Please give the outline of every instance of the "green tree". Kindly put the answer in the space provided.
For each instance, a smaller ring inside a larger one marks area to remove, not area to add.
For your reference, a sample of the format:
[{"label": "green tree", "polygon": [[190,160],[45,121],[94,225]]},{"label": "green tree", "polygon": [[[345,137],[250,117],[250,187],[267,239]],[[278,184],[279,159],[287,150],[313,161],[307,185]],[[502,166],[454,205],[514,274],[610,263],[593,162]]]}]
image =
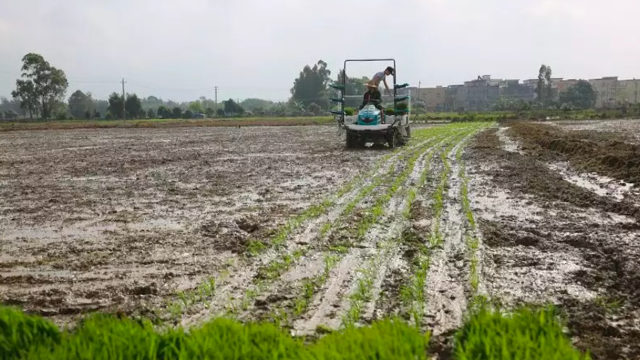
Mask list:
[{"label": "green tree", "polygon": [[127,94],[127,96],[125,104],[125,108],[128,118],[138,118],[144,116],[144,112],[142,108],[142,105],[140,100],[136,94]]},{"label": "green tree", "polygon": [[156,117],[155,113],[153,109],[148,109],[146,113],[147,117],[148,118],[152,119]]},{"label": "green tree", "polygon": [[21,69],[22,71],[21,75],[23,79],[16,80],[16,90],[11,93],[15,98],[19,98],[25,101],[25,110],[30,111],[29,109],[33,107],[34,99],[37,99],[40,114],[45,119],[50,117],[57,102],[61,101],[68,86],[68,82],[63,71],[52,66],[39,54],[31,53],[27,53],[22,59],[23,64]]},{"label": "green tree", "polygon": [[167,118],[171,118],[171,111],[167,108],[164,106],[162,105],[158,107],[157,112],[158,117],[165,119]]},{"label": "green tree", "polygon": [[312,103],[316,103],[322,108],[328,108],[329,103],[327,86],[330,80],[330,72],[327,68],[327,63],[321,60],[312,67],[306,65],[300,73],[298,78],[294,82],[293,88],[291,90],[292,98],[295,102],[300,104],[305,107]]},{"label": "green tree", "polygon": [[175,107],[172,109],[171,116],[172,118],[177,119],[181,118],[182,116],[182,109],[179,107]]},{"label": "green tree", "polygon": [[269,108],[275,103],[272,101],[255,98],[249,98],[244,100],[239,104],[247,111],[263,110]]},{"label": "green tree", "polygon": [[224,111],[225,115],[228,116],[239,116],[243,114],[244,112],[244,108],[234,101],[232,100],[234,99],[230,99],[226,101],[223,101]]},{"label": "green tree", "polygon": [[85,94],[80,90],[76,90],[70,97],[68,101],[68,105],[69,111],[72,117],[78,119],[86,118],[90,118],[94,112],[95,109],[93,100],[90,93]]},{"label": "green tree", "polygon": [[553,93],[551,75],[552,77],[552,71],[551,67],[543,64],[539,69],[538,80],[536,90],[537,98],[538,102],[547,107],[553,100]]},{"label": "green tree", "polygon": [[193,113],[204,113],[204,109],[201,102],[197,100],[190,103],[189,102],[188,109]]},{"label": "green tree", "polygon": [[591,85],[588,81],[583,80],[579,80],[578,82],[570,87],[564,92],[560,93],[560,104],[567,104],[575,108],[582,109],[586,109],[594,107],[596,100],[596,94]]},{"label": "green tree", "polygon": [[307,106],[307,111],[316,116],[321,114],[322,113],[322,109],[319,105],[315,103],[312,103]]},{"label": "green tree", "polygon": [[95,109],[93,117],[96,118],[100,118],[101,113],[102,114],[104,115],[108,114],[109,102],[106,100],[94,100],[94,104],[93,105]]},{"label": "green tree", "polygon": [[[347,77],[345,82],[346,88],[345,94],[350,95],[363,95],[367,90],[365,85],[370,81],[367,77],[363,77],[359,79],[357,78]],[[342,85],[344,76],[344,70],[341,70],[338,74],[336,83]]]},{"label": "green tree", "polygon": [[29,117],[33,120],[33,117],[38,115],[39,105],[39,99],[38,95],[35,90],[35,86],[32,80],[17,80],[17,89],[12,92],[12,96],[19,102],[21,108],[29,113]]},{"label": "green tree", "polygon": [[207,107],[205,111],[206,116],[209,118],[214,116],[215,114],[215,112],[213,108],[211,107]]},{"label": "green tree", "polygon": [[123,97],[114,92],[109,96],[108,102],[109,104],[107,110],[111,118],[124,119],[123,106]]}]

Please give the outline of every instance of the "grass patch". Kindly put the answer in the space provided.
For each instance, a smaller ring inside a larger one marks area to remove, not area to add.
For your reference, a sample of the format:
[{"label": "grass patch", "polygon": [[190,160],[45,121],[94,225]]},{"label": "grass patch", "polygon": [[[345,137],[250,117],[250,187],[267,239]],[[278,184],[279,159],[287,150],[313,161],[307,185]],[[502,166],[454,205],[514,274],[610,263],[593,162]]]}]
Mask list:
[{"label": "grass patch", "polygon": [[140,321],[103,314],[92,315],[82,321],[76,329],[61,332],[50,322],[37,317],[28,316],[14,309],[0,308],[1,329],[0,336],[0,358],[6,359],[228,359],[426,359],[426,351],[429,338],[399,320],[383,320],[362,328],[351,328],[335,332],[313,343],[305,344],[301,338],[292,337],[273,323],[253,323],[243,324],[230,319],[220,318],[212,320],[187,332],[180,328],[159,332],[147,321]]},{"label": "grass patch", "polygon": [[[217,318],[187,332],[180,328],[157,331],[147,320],[136,320],[103,314],[95,314],[86,318],[73,330],[60,331],[49,321],[36,316],[30,316],[12,308],[0,307],[0,358],[5,359],[191,359],[199,358],[218,359],[427,359],[427,348],[430,336],[398,319],[384,319],[361,328],[351,327],[333,332],[314,342],[305,344],[302,339],[291,336],[273,323],[240,323],[231,319]],[[552,307],[520,308],[507,315],[482,303],[474,308],[462,328],[456,332],[454,344],[454,358],[459,360],[474,359],[565,359],[588,360],[591,356],[578,352],[564,333]]]},{"label": "grass patch", "polygon": [[455,335],[454,355],[457,360],[478,359],[517,359],[521,360],[546,359],[570,360],[575,359],[590,359],[589,355],[582,354],[573,347],[569,339],[562,331],[562,326],[557,320],[555,311],[552,307],[536,308],[520,308],[511,313],[506,315],[485,305],[481,305],[473,310],[471,315],[464,325]]},{"label": "grass patch", "polygon": [[374,360],[381,359],[428,359],[426,351],[430,337],[429,333],[423,334],[398,319],[389,319],[375,322],[370,326],[358,328],[350,327],[340,331],[331,333],[318,341],[312,348],[316,359],[351,359],[355,360],[368,359]]}]

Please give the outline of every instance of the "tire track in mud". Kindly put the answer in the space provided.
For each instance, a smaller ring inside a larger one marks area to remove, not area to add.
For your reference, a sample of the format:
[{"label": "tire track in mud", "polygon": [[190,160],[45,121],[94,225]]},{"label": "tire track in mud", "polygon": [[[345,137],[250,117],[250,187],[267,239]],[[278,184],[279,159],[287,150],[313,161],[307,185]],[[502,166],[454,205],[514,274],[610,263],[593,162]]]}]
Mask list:
[{"label": "tire track in mud", "polygon": [[[349,207],[359,204],[367,194],[378,187],[387,167],[399,163],[409,150],[426,146],[434,139],[427,139],[418,143],[382,157],[367,174],[355,178],[337,192],[321,203],[322,211],[312,212],[312,216],[304,216],[300,219],[291,220],[278,230],[271,240],[273,247],[265,249],[258,248],[257,255],[239,259],[224,272],[216,275],[219,282],[212,300],[199,304],[193,304],[192,309],[186,309],[182,315],[182,325],[187,326],[195,324],[212,316],[224,314],[228,316],[246,317],[247,311],[252,308],[254,302],[264,303],[265,299],[255,300],[267,291],[268,283],[277,278],[292,265],[303,257],[313,240],[326,231],[323,227],[334,220]],[[261,271],[270,268],[277,274],[261,279]]]}]

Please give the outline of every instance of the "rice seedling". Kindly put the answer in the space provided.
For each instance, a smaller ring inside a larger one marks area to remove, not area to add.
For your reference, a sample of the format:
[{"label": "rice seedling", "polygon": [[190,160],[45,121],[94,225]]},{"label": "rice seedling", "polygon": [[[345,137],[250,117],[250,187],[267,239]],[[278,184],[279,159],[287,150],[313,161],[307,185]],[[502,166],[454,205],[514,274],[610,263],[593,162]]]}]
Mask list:
[{"label": "rice seedling", "polygon": [[553,307],[521,307],[510,313],[506,314],[497,309],[492,309],[485,304],[481,304],[471,311],[471,315],[460,330],[455,334],[454,355],[457,360],[476,359],[523,359],[578,359],[582,360],[591,358],[588,354],[582,354],[573,347],[568,337],[564,334]]}]

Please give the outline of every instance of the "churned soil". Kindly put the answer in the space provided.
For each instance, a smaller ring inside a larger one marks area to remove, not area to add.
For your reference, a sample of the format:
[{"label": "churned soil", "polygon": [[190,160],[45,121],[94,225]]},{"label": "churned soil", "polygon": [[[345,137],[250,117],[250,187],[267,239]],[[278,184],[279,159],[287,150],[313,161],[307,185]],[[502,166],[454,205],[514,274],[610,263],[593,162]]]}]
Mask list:
[{"label": "churned soil", "polygon": [[384,153],[379,151],[345,151],[343,142],[338,138],[334,126],[306,127],[220,127],[153,129],[86,129],[6,132],[0,138],[0,302],[17,305],[28,311],[49,316],[57,321],[65,322],[80,314],[95,310],[130,313],[143,305],[156,304],[177,291],[192,288],[209,275],[222,271],[244,253],[249,239],[264,239],[289,218],[340,186]]},{"label": "churned soil", "polygon": [[[555,304],[564,318],[570,334],[578,347],[591,352],[595,359],[635,359],[640,357],[640,236],[638,191],[634,184],[640,177],[638,145],[619,128],[614,131],[608,122],[600,129],[592,122],[589,129],[572,128],[564,124],[512,123],[480,133],[468,154],[472,205],[477,215],[484,244],[484,283],[491,298],[509,307],[524,304]],[[637,126],[637,122],[629,121],[618,126]]]}]

